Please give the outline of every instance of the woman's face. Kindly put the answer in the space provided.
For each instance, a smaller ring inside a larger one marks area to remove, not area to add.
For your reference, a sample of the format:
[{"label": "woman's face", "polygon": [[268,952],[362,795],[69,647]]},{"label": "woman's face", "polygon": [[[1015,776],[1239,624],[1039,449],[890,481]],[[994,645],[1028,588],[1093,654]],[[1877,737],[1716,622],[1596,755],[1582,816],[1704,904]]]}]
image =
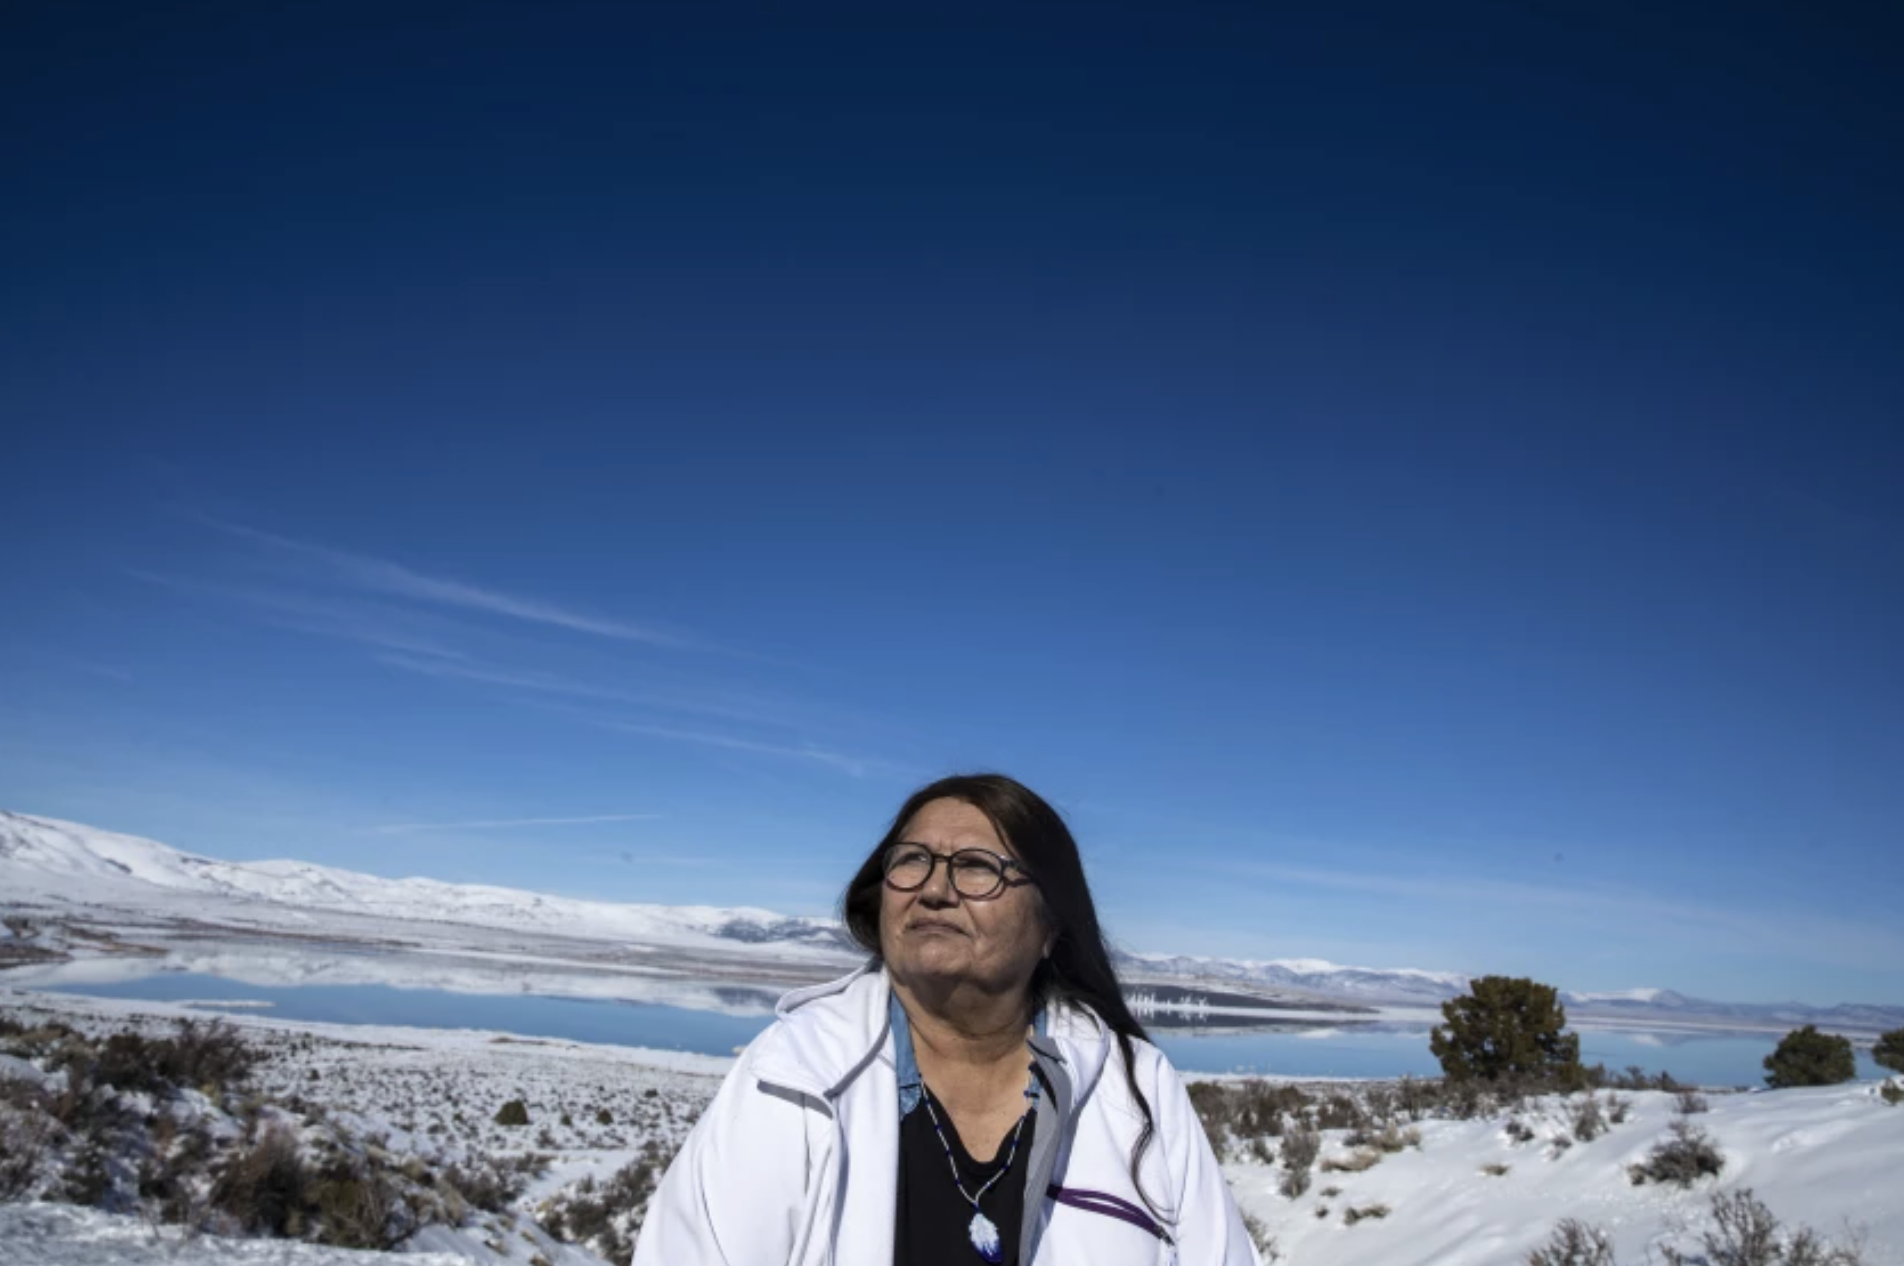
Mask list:
[{"label": "woman's face", "polygon": [[[1009,883],[992,898],[976,899],[964,896],[952,885],[950,865],[938,864],[923,887],[907,893],[883,886],[880,926],[881,956],[898,982],[923,989],[935,985],[968,985],[990,994],[1024,993],[1044,952],[1050,933],[1038,889],[1019,872],[1008,872]],[[942,799],[928,802],[915,815],[898,838],[904,843],[918,844],[941,856],[974,847],[1013,859],[1017,856],[980,810],[960,800]]]}]

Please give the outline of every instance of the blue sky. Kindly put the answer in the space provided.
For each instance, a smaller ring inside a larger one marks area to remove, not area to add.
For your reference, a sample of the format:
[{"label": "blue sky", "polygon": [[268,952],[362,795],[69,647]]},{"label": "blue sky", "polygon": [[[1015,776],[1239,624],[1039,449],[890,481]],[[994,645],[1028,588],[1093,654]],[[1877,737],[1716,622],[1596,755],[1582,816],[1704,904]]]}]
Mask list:
[{"label": "blue sky", "polygon": [[910,787],[945,770],[1002,767],[1047,793],[1077,826],[1111,932],[1130,947],[1533,974],[1581,990],[1656,984],[1732,999],[1904,999],[1904,255],[1897,19],[1874,6],[1818,21],[1770,6],[1656,13],[1331,8],[1327,18],[1244,5],[748,11],[722,6],[491,5],[153,11],[27,3],[0,17],[0,121],[10,193],[0,203],[0,805],[95,823],[230,858],[281,857],[618,899],[823,910]]}]

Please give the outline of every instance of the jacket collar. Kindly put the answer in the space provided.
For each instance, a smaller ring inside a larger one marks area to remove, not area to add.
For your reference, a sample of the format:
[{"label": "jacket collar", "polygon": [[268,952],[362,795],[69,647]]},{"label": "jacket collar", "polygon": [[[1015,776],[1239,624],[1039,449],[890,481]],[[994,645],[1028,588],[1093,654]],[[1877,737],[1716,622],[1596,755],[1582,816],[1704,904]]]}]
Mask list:
[{"label": "jacket collar", "polygon": [[[776,1005],[777,1022],[762,1035],[754,1061],[756,1075],[765,1081],[832,1102],[878,1057],[895,1064],[890,1017],[891,987],[883,967],[875,959],[839,980],[788,992]],[[1106,1063],[1111,1035],[1097,1015],[1086,1007],[1055,1003],[1047,1008],[1042,1031],[1030,1038],[1033,1052],[1063,1068],[1070,1092],[1062,1113],[1089,1097]]]}]

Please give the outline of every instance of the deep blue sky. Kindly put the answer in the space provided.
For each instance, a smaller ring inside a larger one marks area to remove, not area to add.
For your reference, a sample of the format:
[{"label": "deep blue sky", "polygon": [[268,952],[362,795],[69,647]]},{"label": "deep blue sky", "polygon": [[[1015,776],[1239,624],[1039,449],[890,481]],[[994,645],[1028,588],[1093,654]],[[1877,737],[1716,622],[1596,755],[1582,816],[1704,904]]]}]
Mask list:
[{"label": "deep blue sky", "polygon": [[913,783],[953,768],[1003,767],[1048,793],[1078,827],[1111,932],[1131,947],[1534,974],[1580,990],[1658,984],[1728,998],[1904,999],[1904,77],[1896,6],[1460,6],[1088,5],[751,11],[724,5],[12,5],[0,17],[0,806],[84,820],[224,857],[286,857],[615,898],[822,910]]}]

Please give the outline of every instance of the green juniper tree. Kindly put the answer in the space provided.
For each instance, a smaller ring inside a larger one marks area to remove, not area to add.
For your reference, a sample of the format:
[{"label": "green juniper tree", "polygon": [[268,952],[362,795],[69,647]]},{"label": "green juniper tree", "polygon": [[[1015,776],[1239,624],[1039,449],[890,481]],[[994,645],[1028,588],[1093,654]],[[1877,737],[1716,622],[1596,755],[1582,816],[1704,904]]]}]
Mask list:
[{"label": "green juniper tree", "polygon": [[1881,1066],[1893,1072],[1904,1073],[1904,1027],[1881,1034],[1873,1048],[1872,1059]]},{"label": "green juniper tree", "polygon": [[1768,1086],[1775,1088],[1834,1085],[1853,1079],[1856,1075],[1855,1057],[1851,1042],[1847,1037],[1819,1032],[1814,1025],[1808,1025],[1787,1034],[1763,1061]]},{"label": "green juniper tree", "polygon": [[1431,1033],[1430,1047],[1450,1081],[1524,1079],[1567,1086],[1578,1086],[1585,1076],[1579,1058],[1579,1036],[1565,1031],[1566,1015],[1555,988],[1525,978],[1490,976],[1471,981],[1469,993],[1443,1003],[1444,1023]]}]

